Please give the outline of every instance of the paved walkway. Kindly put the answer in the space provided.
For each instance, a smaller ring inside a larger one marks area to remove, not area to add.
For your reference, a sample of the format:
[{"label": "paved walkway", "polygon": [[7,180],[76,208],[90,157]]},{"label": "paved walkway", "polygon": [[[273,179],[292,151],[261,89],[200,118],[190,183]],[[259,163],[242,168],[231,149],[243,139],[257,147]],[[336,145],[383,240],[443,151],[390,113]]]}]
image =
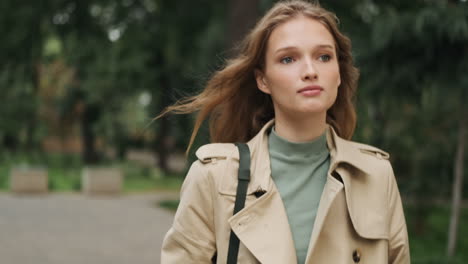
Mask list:
[{"label": "paved walkway", "polygon": [[8,193],[0,193],[0,263],[11,264],[126,264],[134,263],[143,264],[152,264],[159,263],[161,245],[163,237],[172,223],[173,213],[157,207],[158,200],[177,197],[175,194],[150,194],[126,195],[114,198],[108,197],[90,197],[75,193],[51,194],[40,196],[19,196]]}]

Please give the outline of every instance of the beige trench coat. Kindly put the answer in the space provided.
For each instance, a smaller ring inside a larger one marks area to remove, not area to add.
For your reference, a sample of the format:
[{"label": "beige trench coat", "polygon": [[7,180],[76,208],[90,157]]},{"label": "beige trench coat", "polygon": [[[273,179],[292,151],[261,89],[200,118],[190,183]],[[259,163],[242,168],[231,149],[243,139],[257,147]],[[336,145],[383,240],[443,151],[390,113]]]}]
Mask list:
[{"label": "beige trench coat", "polygon": [[[212,256],[217,252],[217,263],[226,263],[230,230],[234,231],[240,240],[238,263],[292,264],[297,261],[293,240],[284,206],[279,193],[271,177],[267,131],[274,122],[270,121],[248,144],[251,151],[251,180],[249,184],[245,208],[233,216],[233,209],[237,185],[238,163],[239,156],[237,148],[232,144],[211,144],[201,147],[196,154],[199,160],[193,163],[183,184],[181,191],[181,201],[172,227],[165,236],[161,256],[161,264],[211,263]],[[400,197],[388,154],[374,147],[345,140],[337,136],[333,129],[329,128],[327,134],[327,141],[331,157],[330,167],[315,221],[306,259],[306,263],[331,264],[359,263],[372,264],[395,263],[410,263],[407,230]],[[263,195],[257,198],[258,191],[266,191]]]}]

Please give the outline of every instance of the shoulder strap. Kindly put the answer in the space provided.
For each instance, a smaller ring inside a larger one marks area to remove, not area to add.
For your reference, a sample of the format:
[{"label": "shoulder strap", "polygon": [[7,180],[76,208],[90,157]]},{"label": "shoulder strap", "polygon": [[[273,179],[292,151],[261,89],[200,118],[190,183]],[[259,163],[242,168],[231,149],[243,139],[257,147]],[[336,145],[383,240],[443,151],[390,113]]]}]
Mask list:
[{"label": "shoulder strap", "polygon": [[[237,190],[234,208],[234,215],[238,212],[244,207],[247,193],[247,189],[250,178],[250,151],[248,145],[244,143],[235,143],[239,151],[239,159],[238,182]],[[239,247],[240,242],[238,238],[235,233],[231,230],[228,253],[227,264],[236,264],[237,262]]]}]

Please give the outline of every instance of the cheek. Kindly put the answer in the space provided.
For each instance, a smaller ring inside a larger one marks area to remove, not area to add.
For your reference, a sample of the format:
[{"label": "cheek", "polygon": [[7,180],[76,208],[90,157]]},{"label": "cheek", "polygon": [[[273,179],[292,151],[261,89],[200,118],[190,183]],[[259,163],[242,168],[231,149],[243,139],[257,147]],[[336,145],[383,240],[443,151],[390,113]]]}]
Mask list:
[{"label": "cheek", "polygon": [[329,69],[328,68],[327,80],[328,84],[330,87],[330,88],[334,90],[338,90],[338,88],[341,84],[341,78],[339,69],[338,65],[333,65],[335,66]]},{"label": "cheek", "polygon": [[340,75],[339,73],[334,76],[333,94],[333,100],[336,100],[336,98],[338,94],[339,90],[339,85],[340,87],[341,81]]},{"label": "cheek", "polygon": [[341,76],[339,71],[339,69],[336,77],[337,81],[337,87],[341,85]]},{"label": "cheek", "polygon": [[341,84],[341,78],[338,65],[334,65],[334,67],[330,69],[329,68],[329,73],[327,77],[331,93],[329,94],[331,95],[330,100],[334,102],[336,99],[339,91],[339,87]]},{"label": "cheek", "polygon": [[334,66],[333,70],[331,71],[332,73],[332,78],[335,82],[337,87],[341,84],[341,79],[339,65],[336,63]]},{"label": "cheek", "polygon": [[294,79],[290,72],[288,70],[282,69],[281,70],[277,69],[271,69],[267,75],[267,82],[272,92],[278,94],[286,91],[288,87],[292,87],[292,84]]}]

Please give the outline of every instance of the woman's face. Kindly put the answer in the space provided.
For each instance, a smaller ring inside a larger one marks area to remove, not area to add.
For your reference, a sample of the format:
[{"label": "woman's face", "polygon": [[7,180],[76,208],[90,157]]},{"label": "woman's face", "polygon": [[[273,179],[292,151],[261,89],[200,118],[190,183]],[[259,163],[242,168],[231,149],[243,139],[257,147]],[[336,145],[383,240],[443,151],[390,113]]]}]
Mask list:
[{"label": "woman's face", "polygon": [[257,86],[262,91],[271,95],[275,111],[275,116],[290,117],[304,117],[318,114],[326,116],[326,112],[333,104],[337,96],[337,91],[341,81],[334,40],[332,36],[325,26],[316,20],[301,16],[280,25],[273,30],[268,41],[265,57],[265,66],[263,71],[257,70],[256,75]]}]

